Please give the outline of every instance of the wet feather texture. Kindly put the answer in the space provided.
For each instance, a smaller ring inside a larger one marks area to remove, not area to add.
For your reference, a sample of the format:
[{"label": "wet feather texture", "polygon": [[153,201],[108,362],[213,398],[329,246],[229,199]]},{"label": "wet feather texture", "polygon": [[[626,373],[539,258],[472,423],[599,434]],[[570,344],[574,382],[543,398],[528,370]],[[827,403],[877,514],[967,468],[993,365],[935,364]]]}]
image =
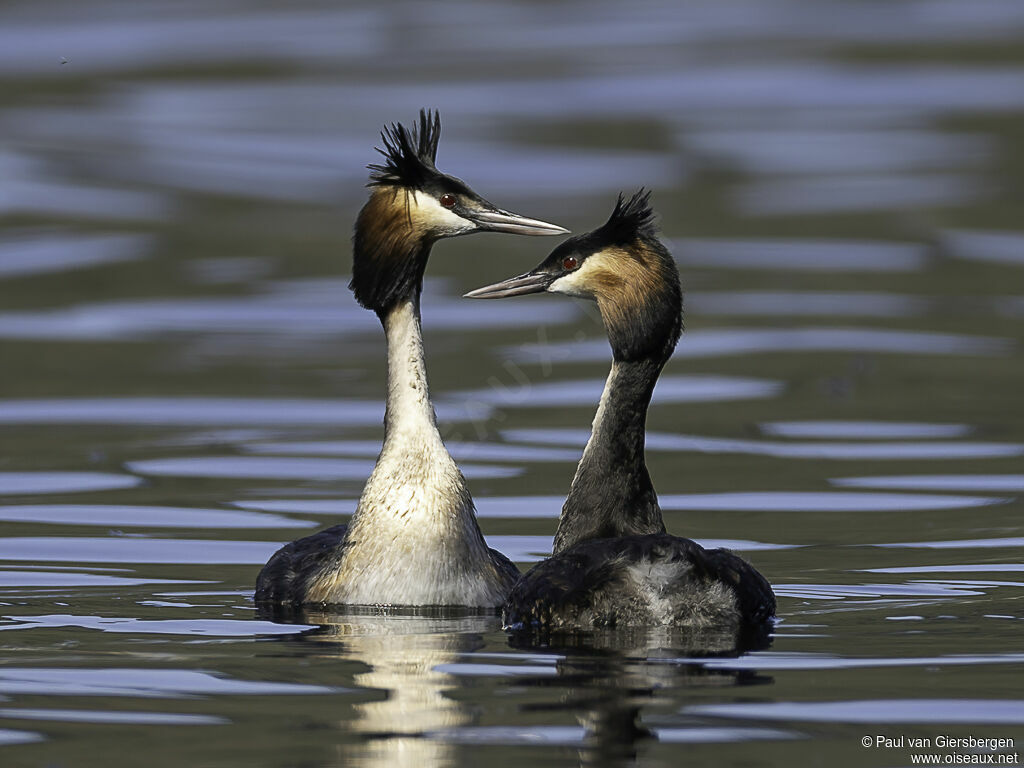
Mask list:
[{"label": "wet feather texture", "polygon": [[739,631],[750,627],[766,628],[776,606],[769,583],[742,559],[725,550],[706,551],[693,541],[668,535],[645,459],[647,410],[657,381],[682,332],[682,292],[678,270],[672,257],[657,236],[649,192],[642,189],[627,199],[621,193],[607,222],[595,230],[566,240],[530,273],[470,293],[476,298],[497,298],[547,291],[595,300],[609,337],[613,361],[588,440],[560,516],[551,558],[531,570],[516,587],[503,609],[506,624],[543,631],[583,631],[616,626],[656,626]]},{"label": "wet feather texture", "polygon": [[665,534],[655,534],[584,541],[533,567],[515,586],[503,610],[503,621],[511,627],[539,626],[550,632],[661,625],[697,630],[754,627],[763,623],[775,613],[775,598],[767,581],[740,557],[725,549],[706,550],[691,540]]}]

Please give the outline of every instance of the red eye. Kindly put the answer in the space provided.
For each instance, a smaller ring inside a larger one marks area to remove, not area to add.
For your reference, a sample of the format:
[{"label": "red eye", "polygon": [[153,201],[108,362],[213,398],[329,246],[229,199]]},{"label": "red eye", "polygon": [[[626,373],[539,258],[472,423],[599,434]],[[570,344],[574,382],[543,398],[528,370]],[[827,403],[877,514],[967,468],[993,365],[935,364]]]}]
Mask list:
[{"label": "red eye", "polygon": [[445,208],[449,209],[455,206],[457,201],[455,195],[448,193],[444,193],[439,199],[440,204]]},{"label": "red eye", "polygon": [[572,256],[568,256],[563,259],[562,264],[563,268],[568,271],[574,270],[578,266],[578,262],[576,258]]}]

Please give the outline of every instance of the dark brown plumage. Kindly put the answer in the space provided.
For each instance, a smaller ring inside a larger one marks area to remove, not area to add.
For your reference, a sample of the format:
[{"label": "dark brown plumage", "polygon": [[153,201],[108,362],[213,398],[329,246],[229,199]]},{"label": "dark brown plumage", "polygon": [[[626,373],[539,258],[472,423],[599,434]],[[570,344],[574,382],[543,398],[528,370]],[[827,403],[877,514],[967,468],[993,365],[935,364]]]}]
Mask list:
[{"label": "dark brown plumage", "polygon": [[255,599],[257,603],[289,604],[297,601],[296,596],[307,594],[312,580],[324,570],[331,560],[339,556],[339,550],[347,530],[347,525],[339,524],[287,544],[277,551],[259,573],[256,584]]},{"label": "dark brown plumage", "polygon": [[[653,534],[583,541],[534,566],[513,588],[502,614],[506,625],[519,628],[534,626],[553,632],[593,628],[610,628],[659,625],[684,626],[697,630],[724,627],[747,628],[761,626],[774,614],[776,603],[770,585],[758,571],[728,549],[705,549],[691,540],[666,534]],[[721,599],[723,591],[735,595],[735,605]],[[650,579],[650,572],[664,573],[665,579]]]},{"label": "dark brown plumage", "polygon": [[682,332],[682,290],[676,263],[658,238],[648,192],[641,190],[627,200],[620,194],[610,218],[599,229],[564,241],[538,267],[524,275],[466,294],[473,297],[494,298],[549,291],[595,300],[612,347],[613,363],[586,448],[577,469],[556,530],[552,557],[531,569],[515,587],[504,608],[505,623],[518,628],[560,632],[626,626],[670,626],[702,631],[746,631],[756,626],[767,632],[776,605],[769,583],[751,566],[728,550],[707,550],[691,540],[667,534],[657,497],[645,463],[645,421],[654,387]]}]

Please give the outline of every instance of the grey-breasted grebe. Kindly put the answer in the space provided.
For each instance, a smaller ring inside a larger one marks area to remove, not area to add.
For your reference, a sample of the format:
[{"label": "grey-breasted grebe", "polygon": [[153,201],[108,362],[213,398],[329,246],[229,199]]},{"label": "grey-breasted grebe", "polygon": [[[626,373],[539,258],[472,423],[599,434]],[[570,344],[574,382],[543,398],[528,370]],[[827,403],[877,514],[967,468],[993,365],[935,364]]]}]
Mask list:
[{"label": "grey-breasted grebe", "polygon": [[669,252],[658,239],[648,193],[641,190],[625,202],[621,194],[609,220],[599,229],[564,241],[532,272],[468,293],[472,298],[496,298],[548,291],[596,300],[613,350],[613,362],[588,441],[559,520],[551,558],[535,566],[515,586],[504,608],[505,624],[557,631],[619,626],[668,625],[698,629],[764,626],[774,613],[775,601],[770,585],[753,567],[727,549],[707,550],[689,539],[668,535],[644,458],[646,413],[658,377],[682,332],[682,293],[678,270]]},{"label": "grey-breasted grebe", "polygon": [[439,172],[434,165],[440,131],[439,116],[421,110],[418,131],[395,124],[382,133],[384,164],[371,165],[370,196],[356,219],[351,287],[359,303],[379,316],[387,337],[388,377],[383,448],[349,525],[339,525],[287,544],[272,557],[258,576],[255,597],[260,603],[381,604],[414,606],[437,605],[499,608],[520,572],[504,555],[488,548],[476,521],[474,505],[463,476],[442,442],[428,392],[421,333],[419,304],[424,271],[432,245],[437,239],[484,231],[540,235],[566,233],[564,228],[497,209],[458,179]]}]

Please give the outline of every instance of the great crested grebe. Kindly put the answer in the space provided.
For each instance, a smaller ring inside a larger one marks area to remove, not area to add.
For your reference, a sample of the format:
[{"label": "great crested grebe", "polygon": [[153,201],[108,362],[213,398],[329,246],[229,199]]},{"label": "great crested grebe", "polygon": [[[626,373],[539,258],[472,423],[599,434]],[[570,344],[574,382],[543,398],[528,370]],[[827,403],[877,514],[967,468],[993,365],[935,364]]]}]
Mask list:
[{"label": "great crested grebe", "polygon": [[290,543],[276,552],[258,575],[255,597],[258,603],[287,604],[439,605],[499,608],[520,573],[503,554],[488,548],[477,524],[473,503],[464,478],[442,442],[427,389],[419,306],[424,271],[432,245],[439,239],[483,231],[536,235],[567,233],[561,227],[498,209],[471,190],[463,181],[439,172],[434,165],[440,131],[438,115],[421,110],[418,131],[395,124],[382,133],[384,164],[371,165],[370,196],[357,218],[353,241],[352,289],[358,302],[378,315],[386,333],[388,357],[384,445],[349,525],[339,525]]},{"label": "great crested grebe", "polygon": [[504,610],[505,624],[556,631],[621,626],[658,625],[720,630],[765,626],[774,613],[775,599],[769,583],[753,567],[727,549],[707,550],[691,540],[666,534],[663,518],[645,463],[645,421],[654,385],[682,332],[682,293],[677,266],[657,235],[648,193],[640,190],[627,201],[620,195],[610,219],[597,230],[565,240],[532,272],[468,293],[471,298],[497,298],[549,291],[596,301],[611,344],[614,359],[589,438],[562,511],[554,540],[553,555],[525,574],[511,593]]}]

